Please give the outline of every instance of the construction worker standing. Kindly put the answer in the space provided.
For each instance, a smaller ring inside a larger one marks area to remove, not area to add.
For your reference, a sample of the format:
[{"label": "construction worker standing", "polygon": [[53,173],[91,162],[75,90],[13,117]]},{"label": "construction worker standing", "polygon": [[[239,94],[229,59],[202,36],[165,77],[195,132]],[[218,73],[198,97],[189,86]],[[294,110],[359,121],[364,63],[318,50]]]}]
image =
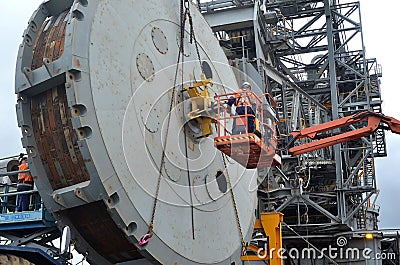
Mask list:
[{"label": "construction worker standing", "polygon": [[228,106],[231,107],[234,105],[236,106],[236,115],[241,116],[247,115],[247,132],[246,131],[246,119],[243,117],[239,117],[234,119],[232,131],[232,135],[240,134],[244,133],[256,133],[255,126],[255,100],[253,99],[254,95],[251,91],[251,87],[248,82],[244,82],[241,88],[235,92],[235,97],[231,97],[228,101]]},{"label": "construction worker standing", "polygon": [[[20,172],[22,173],[18,173],[18,179],[17,190],[18,192],[29,191],[33,189],[33,179],[30,173],[31,172]],[[17,206],[16,211],[18,212],[27,211],[29,208],[30,198],[31,194],[27,193],[29,194],[20,194],[18,195]],[[29,168],[26,157],[22,157],[20,163],[19,167],[19,171],[22,171],[30,169]]]}]

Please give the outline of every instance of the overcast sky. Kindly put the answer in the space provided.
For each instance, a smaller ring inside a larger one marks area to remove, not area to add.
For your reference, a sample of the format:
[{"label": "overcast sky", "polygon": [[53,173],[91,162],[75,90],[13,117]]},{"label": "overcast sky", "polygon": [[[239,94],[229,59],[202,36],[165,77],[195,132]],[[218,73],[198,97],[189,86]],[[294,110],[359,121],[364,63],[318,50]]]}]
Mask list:
[{"label": "overcast sky", "polygon": [[[20,140],[20,131],[17,125],[15,110],[16,97],[14,93],[14,77],[16,57],[22,34],[32,13],[42,1],[38,0],[14,0],[10,1],[0,0],[0,7],[1,12],[0,21],[1,37],[0,52],[0,87],[1,91],[0,102],[0,157],[18,154],[23,151]],[[399,23],[398,9],[400,11],[400,1],[382,0],[378,2],[363,0],[361,6],[363,19],[364,37],[368,57],[376,57],[383,68],[382,89],[384,103],[383,106],[384,114],[400,118],[400,86],[398,81],[400,56],[398,52],[398,38],[397,27]],[[400,213],[398,205],[400,201],[400,175],[398,166],[400,162],[400,137],[387,132],[388,158],[377,159],[377,172],[378,186],[381,191],[378,202],[381,206],[381,227],[389,228],[400,227]]]}]

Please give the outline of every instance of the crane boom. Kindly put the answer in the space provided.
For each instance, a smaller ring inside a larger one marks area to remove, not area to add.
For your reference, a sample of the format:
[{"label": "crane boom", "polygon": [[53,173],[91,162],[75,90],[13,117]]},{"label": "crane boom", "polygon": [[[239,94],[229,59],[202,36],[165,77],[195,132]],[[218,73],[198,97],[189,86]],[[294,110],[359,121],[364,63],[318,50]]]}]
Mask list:
[{"label": "crane boom", "polygon": [[[292,132],[293,141],[304,138],[317,139],[317,140],[290,148],[289,153],[293,155],[298,155],[313,151],[352,140],[371,135],[379,128],[383,128],[392,131],[393,133],[400,134],[400,121],[392,117],[387,116],[369,111],[365,111],[353,115],[310,127],[297,131]],[[368,122],[365,127],[326,137],[321,138],[320,134],[329,131],[345,127],[355,123],[361,122],[366,121]],[[383,123],[387,125],[387,126],[381,124]]]}]

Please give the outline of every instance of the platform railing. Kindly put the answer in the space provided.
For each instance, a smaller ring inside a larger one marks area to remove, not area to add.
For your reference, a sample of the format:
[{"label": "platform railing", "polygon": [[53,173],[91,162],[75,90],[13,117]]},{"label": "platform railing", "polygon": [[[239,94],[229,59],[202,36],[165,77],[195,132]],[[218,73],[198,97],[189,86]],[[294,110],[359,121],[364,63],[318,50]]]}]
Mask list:
[{"label": "platform railing", "polygon": [[[269,108],[264,107],[270,105],[266,102],[264,102],[263,97],[258,97],[253,91],[243,91],[239,93],[238,92],[219,95],[215,97],[218,103],[217,127],[218,133],[218,137],[235,135],[234,133],[228,129],[228,120],[242,120],[246,131],[249,132],[249,119],[250,117],[254,118],[254,129],[258,128],[259,132],[262,136],[267,136],[268,139],[272,138],[276,138],[275,133],[275,128],[276,119],[274,114],[269,112]],[[232,114],[230,106],[228,105],[228,101],[238,99],[238,95],[248,101],[248,104],[244,110],[244,114]],[[248,107],[249,107],[253,110],[254,114],[248,113]],[[262,95],[267,97],[270,95]]]},{"label": "platform railing", "polygon": [[28,211],[36,211],[42,209],[42,204],[40,196],[35,186],[32,190],[24,191],[17,191],[17,187],[18,183],[12,182],[10,176],[16,175],[19,173],[23,173],[30,172],[29,168],[28,170],[21,170],[8,172],[4,173],[0,173],[1,178],[3,183],[0,183],[0,188],[1,210],[0,214],[5,214],[17,212],[16,211],[18,200],[18,196],[25,194],[31,194],[30,198],[29,209]]}]

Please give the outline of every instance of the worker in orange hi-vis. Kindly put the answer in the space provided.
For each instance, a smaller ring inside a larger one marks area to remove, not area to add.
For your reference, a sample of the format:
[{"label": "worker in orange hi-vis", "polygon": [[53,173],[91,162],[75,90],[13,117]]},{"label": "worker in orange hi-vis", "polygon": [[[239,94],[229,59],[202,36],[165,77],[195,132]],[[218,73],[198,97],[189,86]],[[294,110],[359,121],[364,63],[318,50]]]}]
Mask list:
[{"label": "worker in orange hi-vis", "polygon": [[[20,172],[22,173],[18,173],[18,179],[17,190],[18,192],[29,191],[33,189],[33,179],[30,173],[31,172]],[[31,194],[27,193],[29,194],[20,194],[18,195],[17,206],[16,211],[19,212],[26,211],[29,209],[29,205]],[[22,157],[20,163],[19,167],[19,171],[22,171],[30,169],[29,168],[26,157]]]},{"label": "worker in orange hi-vis", "polygon": [[248,82],[244,82],[241,88],[235,92],[235,96],[230,98],[228,101],[228,106],[231,107],[234,105],[236,106],[236,115],[250,115],[247,118],[247,133],[246,128],[245,119],[241,118],[235,118],[233,124],[232,131],[232,135],[242,134],[249,133],[254,133],[261,137],[260,132],[256,128],[255,124],[256,118],[256,100],[254,99],[255,95],[251,91],[251,86]]}]

